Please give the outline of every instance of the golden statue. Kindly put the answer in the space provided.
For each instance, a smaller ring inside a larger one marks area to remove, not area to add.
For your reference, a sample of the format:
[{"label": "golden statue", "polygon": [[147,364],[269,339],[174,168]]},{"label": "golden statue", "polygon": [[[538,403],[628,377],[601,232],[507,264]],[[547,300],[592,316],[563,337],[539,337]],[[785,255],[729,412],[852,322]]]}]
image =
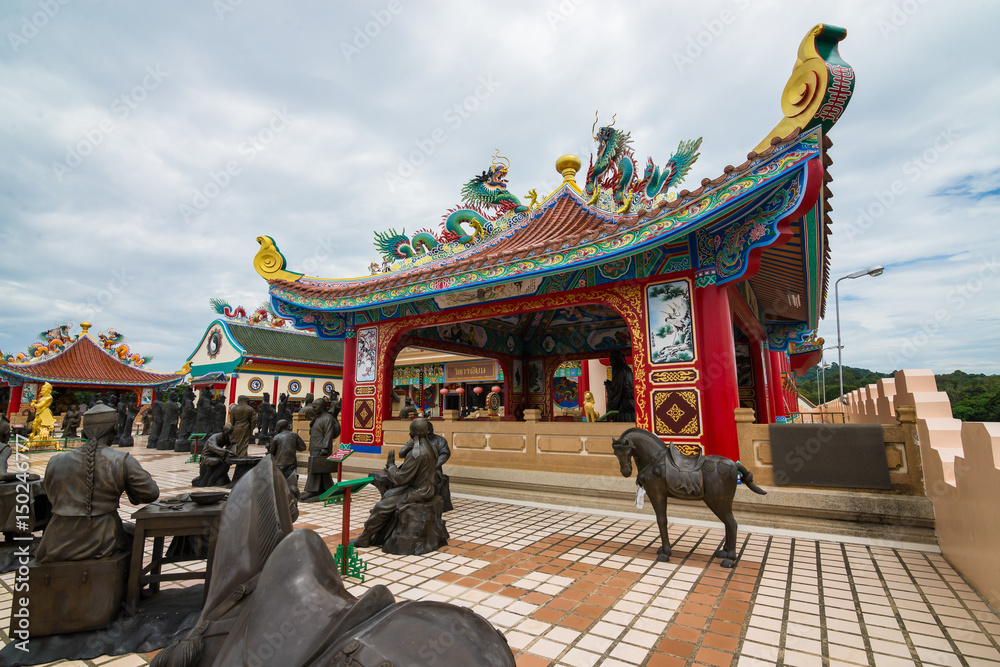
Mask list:
[{"label": "golden statue", "polygon": [[595,398],[591,391],[586,391],[584,397],[584,405],[586,420],[588,422],[595,422],[599,420],[599,415],[595,409]]},{"label": "golden statue", "polygon": [[42,387],[36,399],[30,404],[35,411],[35,416],[32,425],[32,430],[29,440],[29,447],[42,446],[44,440],[46,445],[54,442],[51,434],[55,421],[50,408],[53,401],[51,384],[46,382]]}]

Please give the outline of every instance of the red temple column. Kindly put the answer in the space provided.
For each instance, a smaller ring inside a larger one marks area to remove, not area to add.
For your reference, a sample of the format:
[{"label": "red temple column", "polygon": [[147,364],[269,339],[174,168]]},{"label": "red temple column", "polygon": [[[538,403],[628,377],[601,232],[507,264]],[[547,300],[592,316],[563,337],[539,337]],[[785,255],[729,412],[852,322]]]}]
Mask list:
[{"label": "red temple column", "polygon": [[23,387],[22,385],[17,385],[12,387],[11,385],[9,401],[7,412],[8,417],[18,413],[21,404]]},{"label": "red temple column", "polygon": [[272,404],[277,405],[278,401],[279,378],[276,374],[274,377],[273,391],[271,396],[271,400]]},{"label": "red temple column", "polygon": [[761,424],[774,422],[773,415],[773,405],[769,394],[766,358],[766,343],[751,339],[751,344],[754,355],[753,365],[756,405],[756,421]]},{"label": "red temple column", "polygon": [[739,459],[739,451],[735,415],[735,409],[739,407],[733,323],[727,288],[714,285],[694,288],[693,297],[701,361],[701,413],[703,432],[702,442],[706,454],[718,454],[735,460]]},{"label": "red temple column", "polygon": [[784,417],[787,413],[784,404],[784,391],[782,386],[781,377],[782,362],[783,353],[778,351],[768,350],[767,356],[769,377],[770,381],[769,388],[769,392],[773,406],[775,420],[779,417]]},{"label": "red temple column", "polygon": [[356,336],[356,330],[352,327],[347,327],[344,343],[344,356],[343,365],[341,425],[341,443],[345,445],[353,445],[354,423],[353,419],[354,411],[356,364],[357,343]]},{"label": "red temple column", "polygon": [[[234,373],[231,379],[227,399],[227,403],[231,405],[237,401],[236,391],[238,375]],[[227,409],[228,411],[228,404]]]}]

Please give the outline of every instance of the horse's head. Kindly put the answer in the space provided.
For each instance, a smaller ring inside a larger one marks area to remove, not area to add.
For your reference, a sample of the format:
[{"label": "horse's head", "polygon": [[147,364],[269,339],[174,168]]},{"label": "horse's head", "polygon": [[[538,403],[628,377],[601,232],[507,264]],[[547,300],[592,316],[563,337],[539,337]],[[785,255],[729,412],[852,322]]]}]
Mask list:
[{"label": "horse's head", "polygon": [[620,439],[612,438],[612,449],[620,464],[620,471],[623,477],[629,477],[632,472],[632,463],[633,445],[627,436]]}]

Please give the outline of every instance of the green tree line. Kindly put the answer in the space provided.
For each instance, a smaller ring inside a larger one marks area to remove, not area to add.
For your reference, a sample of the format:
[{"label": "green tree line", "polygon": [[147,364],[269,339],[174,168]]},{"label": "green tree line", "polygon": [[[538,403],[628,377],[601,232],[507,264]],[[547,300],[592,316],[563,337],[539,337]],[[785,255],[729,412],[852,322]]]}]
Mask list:
[{"label": "green tree line", "polygon": [[[957,370],[951,373],[935,375],[938,390],[946,392],[950,400],[954,417],[966,421],[981,421],[1000,422],[1000,375],[971,374]],[[894,373],[881,373],[867,369],[844,366],[844,392],[848,393],[864,386],[875,383],[878,379],[893,377]],[[817,367],[813,367],[802,377],[796,378],[796,384],[801,395],[814,404],[819,404],[822,397],[818,395],[820,388],[817,379]],[[838,366],[834,362],[825,372],[826,402],[835,401],[839,393],[839,381]]]}]

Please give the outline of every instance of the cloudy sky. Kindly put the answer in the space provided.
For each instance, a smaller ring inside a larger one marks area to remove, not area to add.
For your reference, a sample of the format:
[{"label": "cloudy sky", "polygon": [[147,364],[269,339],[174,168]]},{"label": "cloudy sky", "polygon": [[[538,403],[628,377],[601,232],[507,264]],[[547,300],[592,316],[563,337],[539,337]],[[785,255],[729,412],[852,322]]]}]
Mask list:
[{"label": "cloudy sky", "polygon": [[[251,307],[265,299],[265,283],[251,268],[258,234],[272,235],[294,270],[329,278],[360,275],[377,255],[371,243],[375,229],[436,227],[445,209],[458,203],[461,184],[488,166],[495,147],[511,158],[511,191],[549,193],[558,183],[554,158],[572,151],[587,160],[594,110],[632,132],[637,159],[664,163],[680,140],[703,136],[702,154],[685,185],[719,175],[726,164],[739,164],[780,118],[779,98],[803,34],[819,21],[848,28],[840,53],[858,73],[854,99],[833,133],[833,278],[880,263],[886,274],[840,283],[845,364],[887,371],[902,367],[1000,373],[1000,157],[1000,52],[994,44],[1000,4],[994,2],[713,0],[702,2],[604,2],[573,0],[478,2],[210,0],[159,2],[76,0],[4,1],[0,10],[0,350],[22,352],[41,330],[84,320],[123,332],[134,351],[155,356],[152,369],[179,369],[213,317],[210,296]],[[836,334],[832,295],[821,333],[834,346]]]}]

